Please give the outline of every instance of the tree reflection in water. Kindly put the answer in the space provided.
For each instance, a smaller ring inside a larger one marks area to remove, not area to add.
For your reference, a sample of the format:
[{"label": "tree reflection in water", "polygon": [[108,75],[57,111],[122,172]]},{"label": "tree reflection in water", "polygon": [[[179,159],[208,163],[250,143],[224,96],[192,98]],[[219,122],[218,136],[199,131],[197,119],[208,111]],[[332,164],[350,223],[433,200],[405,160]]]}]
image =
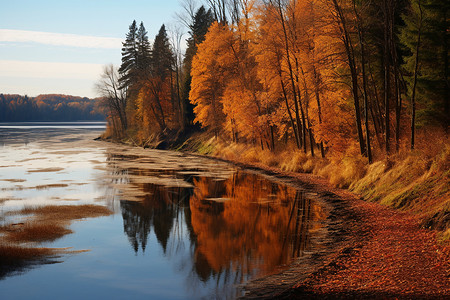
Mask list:
[{"label": "tree reflection in water", "polygon": [[193,189],[183,188],[169,188],[152,184],[142,184],[141,188],[148,194],[140,202],[132,201],[122,201],[120,202],[124,224],[124,230],[128,237],[135,251],[138,252],[140,247],[144,253],[150,231],[153,228],[156,237],[163,249],[164,253],[167,251],[167,244],[175,222],[178,222],[178,218],[182,212],[181,210],[189,199]]},{"label": "tree reflection in water", "polygon": [[[188,271],[187,285],[194,288],[202,282],[214,281],[218,291],[226,286],[239,284],[253,278],[274,272],[305,252],[311,250],[310,235],[320,228],[320,221],[324,218],[322,209],[301,191],[286,185],[270,181],[256,174],[238,170],[227,179],[187,175],[183,172],[170,171],[169,175],[190,182],[194,187],[169,187],[147,183],[137,183],[129,182],[142,192],[141,201],[120,201],[124,225],[124,230],[136,254],[140,251],[145,252],[150,235],[152,230],[165,255],[170,259],[187,259],[191,262],[182,261],[180,270]],[[168,176],[168,174],[151,172],[147,170],[129,169],[127,173],[136,176]],[[222,295],[230,291],[219,291]]]},{"label": "tree reflection in water", "polygon": [[[198,244],[195,250],[196,257],[205,257],[215,274],[227,274],[237,283],[262,275],[273,272],[277,267],[288,263],[293,258],[301,255],[310,248],[309,239],[310,232],[319,226],[317,221],[321,218],[323,213],[319,206],[311,204],[311,200],[305,197],[302,192],[293,188],[263,179],[257,175],[237,171],[229,180],[221,183],[225,188],[225,194],[215,196],[210,189],[219,183],[207,178],[201,178],[194,181],[196,188],[193,196],[190,200],[193,230],[196,234]],[[223,202],[209,201],[210,197],[215,198],[222,197],[228,199]]]}]

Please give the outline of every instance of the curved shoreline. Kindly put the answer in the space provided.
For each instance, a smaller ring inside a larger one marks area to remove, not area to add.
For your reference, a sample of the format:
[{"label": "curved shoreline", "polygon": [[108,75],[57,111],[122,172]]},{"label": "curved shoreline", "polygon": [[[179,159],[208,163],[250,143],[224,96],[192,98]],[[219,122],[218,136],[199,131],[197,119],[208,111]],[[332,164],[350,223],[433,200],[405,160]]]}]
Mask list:
[{"label": "curved shoreline", "polygon": [[389,298],[404,299],[443,299],[450,296],[450,244],[438,244],[435,231],[421,228],[420,221],[417,216],[374,203],[365,201],[349,191],[333,187],[323,178],[309,174],[285,172],[259,164],[245,164],[220,158],[189,153],[190,154],[231,163],[241,168],[258,172],[272,177],[283,182],[317,194],[318,201],[326,208],[328,214],[325,226],[327,238],[320,242],[325,246],[325,250],[294,260],[284,271],[250,281],[242,285],[244,293],[241,299],[363,299],[385,299]]},{"label": "curved shoreline", "polygon": [[[289,173],[261,165],[249,164],[223,159],[219,157],[204,155],[189,151],[174,151],[180,154],[224,162],[246,171],[254,172],[271,180],[297,188],[305,192],[306,196],[311,198],[324,208],[326,215],[322,229],[311,237],[315,248],[309,253],[295,259],[288,266],[280,266],[279,270],[271,274],[241,284],[237,287],[243,294],[242,299],[269,299],[282,297],[292,289],[297,283],[307,279],[312,274],[316,273],[334,261],[337,256],[348,253],[352,251],[351,245],[364,240],[366,233],[357,228],[361,220],[359,215],[355,213],[349,203],[343,200],[341,195],[336,194],[336,191],[343,191],[329,187],[325,180],[311,174]],[[357,234],[350,234],[350,232],[357,232]],[[169,149],[164,151],[173,151]]]},{"label": "curved shoreline", "polygon": [[[275,169],[260,165],[252,165],[210,156],[193,153],[189,152],[190,155],[222,161],[236,166],[245,170],[249,170],[270,177],[271,180],[275,180],[302,190],[307,194],[314,193],[314,200],[318,202],[326,210],[327,216],[320,234],[314,237],[314,243],[320,247],[321,249],[295,259],[281,271],[255,279],[241,285],[242,290],[244,294],[240,299],[270,299],[282,297],[286,297],[294,285],[306,279],[310,275],[319,271],[334,261],[337,256],[351,252],[352,250],[349,246],[357,242],[362,242],[366,233],[357,229],[357,225],[360,218],[353,210],[350,205],[346,202],[329,187],[324,185],[325,181],[321,180],[317,177],[313,179],[314,175],[283,172]],[[349,235],[350,231],[357,231],[359,235]]]},{"label": "curved shoreline", "polygon": [[180,151],[185,154],[229,163],[237,167],[269,176],[276,180],[318,195],[319,201],[328,213],[324,231],[320,234],[328,236],[320,242],[325,247],[321,251],[296,259],[285,269],[280,272],[247,282],[239,286],[243,292],[242,299],[380,299],[394,298],[399,299],[443,299],[450,296],[450,244],[438,244],[436,231],[423,229],[419,218],[412,214],[363,200],[357,195],[346,190],[333,187],[326,179],[311,174],[287,172],[261,164],[250,164],[218,157],[193,153],[189,151]]}]

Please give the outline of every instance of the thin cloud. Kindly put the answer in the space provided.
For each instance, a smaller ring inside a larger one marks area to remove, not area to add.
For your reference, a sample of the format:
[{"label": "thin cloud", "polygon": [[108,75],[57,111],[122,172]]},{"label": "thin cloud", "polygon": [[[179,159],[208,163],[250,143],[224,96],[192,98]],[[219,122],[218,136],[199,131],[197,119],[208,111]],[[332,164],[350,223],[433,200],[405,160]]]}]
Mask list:
[{"label": "thin cloud", "polygon": [[122,46],[122,41],[120,38],[100,37],[71,34],[56,33],[33,31],[0,29],[0,42],[31,42],[49,45],[88,48],[120,49]]},{"label": "thin cloud", "polygon": [[21,78],[25,77],[32,78],[48,78],[83,79],[95,80],[99,78],[103,69],[103,65],[99,64],[75,63],[53,62],[42,62],[7,60],[0,60],[0,77],[17,78]]}]

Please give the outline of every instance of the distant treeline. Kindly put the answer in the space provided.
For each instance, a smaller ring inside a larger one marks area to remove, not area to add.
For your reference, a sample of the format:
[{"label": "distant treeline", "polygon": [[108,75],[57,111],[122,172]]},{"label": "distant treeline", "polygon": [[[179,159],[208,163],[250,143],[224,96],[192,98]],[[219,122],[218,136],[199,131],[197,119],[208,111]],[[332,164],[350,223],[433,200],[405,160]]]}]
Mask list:
[{"label": "distant treeline", "polygon": [[10,95],[0,94],[0,122],[40,121],[63,121],[94,120],[101,121],[105,120],[105,116],[100,104],[100,100],[72,96],[55,94],[41,95],[36,97],[32,97],[17,95]]}]

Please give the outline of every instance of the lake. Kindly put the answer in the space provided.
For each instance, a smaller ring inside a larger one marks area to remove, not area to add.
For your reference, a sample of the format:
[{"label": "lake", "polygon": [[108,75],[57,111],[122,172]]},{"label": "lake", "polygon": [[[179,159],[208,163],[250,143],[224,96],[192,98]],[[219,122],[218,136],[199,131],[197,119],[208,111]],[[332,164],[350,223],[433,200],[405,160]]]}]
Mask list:
[{"label": "lake", "polygon": [[46,206],[95,204],[106,207],[112,211],[112,215],[72,221],[70,227],[71,232],[52,241],[28,243],[26,247],[48,247],[74,250],[64,252],[56,257],[11,269],[0,271],[1,299],[57,299],[103,298],[114,299],[233,299],[243,295],[246,281],[282,271],[296,258],[313,253],[317,246],[314,237],[323,225],[324,211],[317,201],[300,190],[257,172],[244,170],[223,162],[178,152],[143,149],[93,140],[104,131],[104,123],[0,123],[0,227],[5,228],[25,222],[29,216],[19,213],[22,209]]}]

